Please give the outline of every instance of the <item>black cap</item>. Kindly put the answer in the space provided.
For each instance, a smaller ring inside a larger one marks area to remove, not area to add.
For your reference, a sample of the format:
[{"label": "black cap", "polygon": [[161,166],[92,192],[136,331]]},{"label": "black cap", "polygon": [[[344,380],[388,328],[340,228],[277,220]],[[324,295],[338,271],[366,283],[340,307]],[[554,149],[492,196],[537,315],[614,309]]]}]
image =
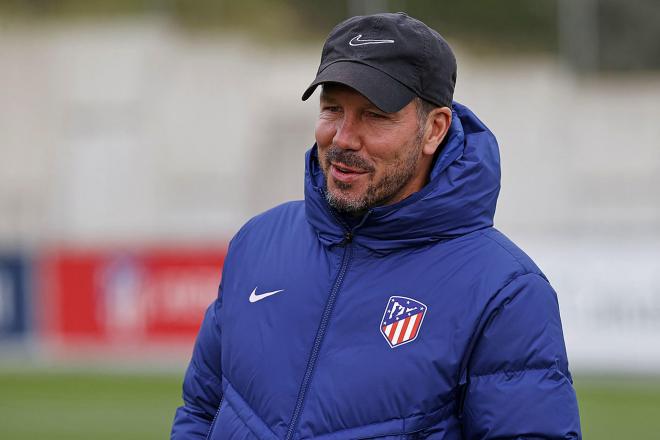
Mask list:
[{"label": "black cap", "polygon": [[374,15],[353,17],[337,25],[331,32],[324,45],[319,68],[315,79],[302,95],[303,100],[308,99],[319,84],[331,82],[344,84],[356,90],[385,112],[395,112],[401,109],[417,96],[439,106],[451,106],[456,79],[456,61],[453,52],[443,37],[420,21],[402,13],[383,13]]}]

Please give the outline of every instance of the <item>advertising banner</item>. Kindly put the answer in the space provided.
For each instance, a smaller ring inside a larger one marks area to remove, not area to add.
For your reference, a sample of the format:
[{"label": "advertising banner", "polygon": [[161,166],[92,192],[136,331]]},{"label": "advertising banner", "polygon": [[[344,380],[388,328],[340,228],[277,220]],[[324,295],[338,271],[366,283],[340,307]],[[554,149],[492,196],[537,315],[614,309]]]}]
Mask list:
[{"label": "advertising banner", "polygon": [[572,368],[577,370],[601,372],[632,372],[655,375],[660,369],[660,244],[657,240],[599,241],[583,239],[573,241],[531,242],[525,247],[534,257],[550,280],[558,294],[567,349]]},{"label": "advertising banner", "polygon": [[78,250],[61,250],[47,253],[41,263],[40,301],[41,335],[50,347],[71,350],[116,350],[171,349],[179,345],[189,351],[207,307],[216,298],[226,249],[152,249],[136,251]]},{"label": "advertising banner", "polygon": [[28,302],[26,284],[27,261],[19,255],[0,255],[0,340],[5,340],[9,338],[16,338],[25,334],[28,329]]}]

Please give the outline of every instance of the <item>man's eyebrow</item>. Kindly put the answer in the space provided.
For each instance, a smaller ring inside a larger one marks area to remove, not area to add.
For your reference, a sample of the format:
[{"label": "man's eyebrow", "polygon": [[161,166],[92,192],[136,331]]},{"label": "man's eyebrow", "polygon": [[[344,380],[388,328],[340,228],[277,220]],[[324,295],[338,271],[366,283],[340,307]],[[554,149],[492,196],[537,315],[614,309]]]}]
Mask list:
[{"label": "man's eyebrow", "polygon": [[320,99],[323,101],[334,101],[334,100],[326,91],[322,90],[320,94]]},{"label": "man's eyebrow", "polygon": [[397,112],[391,113],[387,112],[382,110],[374,104],[373,103],[369,103],[366,107],[365,105],[365,109],[369,111],[373,111],[380,114],[387,115],[392,115]]}]

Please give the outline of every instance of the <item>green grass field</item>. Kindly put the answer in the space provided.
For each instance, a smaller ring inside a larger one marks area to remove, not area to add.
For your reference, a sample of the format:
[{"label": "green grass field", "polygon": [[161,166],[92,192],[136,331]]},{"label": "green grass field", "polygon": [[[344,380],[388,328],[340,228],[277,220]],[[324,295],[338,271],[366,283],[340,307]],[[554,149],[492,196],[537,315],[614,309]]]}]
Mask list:
[{"label": "green grass field", "polygon": [[[98,439],[148,440],[168,438],[170,426],[175,408],[179,405],[181,376],[171,374],[152,375],[129,373],[64,372],[60,370],[49,373],[42,370],[21,371],[4,369],[0,371],[0,440],[35,439]],[[581,411],[584,438],[588,440],[657,439],[660,431],[660,379],[599,379],[577,376],[576,383]]]}]

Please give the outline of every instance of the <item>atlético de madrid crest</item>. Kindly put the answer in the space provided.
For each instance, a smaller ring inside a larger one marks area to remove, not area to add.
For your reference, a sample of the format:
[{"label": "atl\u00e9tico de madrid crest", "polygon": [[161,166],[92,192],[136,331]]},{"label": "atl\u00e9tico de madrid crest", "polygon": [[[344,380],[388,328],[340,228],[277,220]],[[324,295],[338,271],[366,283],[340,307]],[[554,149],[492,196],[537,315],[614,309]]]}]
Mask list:
[{"label": "atl\u00e9tico de madrid crest", "polygon": [[420,302],[410,298],[401,296],[391,296],[389,300],[381,322],[380,328],[381,334],[385,337],[391,348],[411,342],[417,337],[423,320],[427,310],[426,305]]}]

